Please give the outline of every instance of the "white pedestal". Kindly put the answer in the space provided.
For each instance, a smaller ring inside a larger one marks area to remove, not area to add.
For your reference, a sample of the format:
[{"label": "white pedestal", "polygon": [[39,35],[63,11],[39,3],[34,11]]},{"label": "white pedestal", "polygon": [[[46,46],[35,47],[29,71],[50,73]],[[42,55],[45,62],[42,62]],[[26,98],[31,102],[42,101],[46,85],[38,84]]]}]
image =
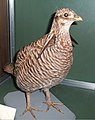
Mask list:
[{"label": "white pedestal", "polygon": [[[29,113],[31,112],[28,112],[23,115],[22,114],[25,108],[26,102],[25,95],[24,93],[20,91],[15,91],[17,92],[11,92],[7,94],[4,98],[4,100],[5,104],[11,107],[17,108],[15,109],[17,110],[15,120],[34,120],[31,114]],[[75,120],[76,116],[64,105],[62,106],[58,106],[63,112],[65,114],[59,113],[56,109],[55,110],[52,106],[49,111],[45,112],[40,112],[34,111],[35,114],[38,120]],[[37,91],[31,94],[31,103],[33,107],[37,107],[42,110],[45,110],[47,107],[47,105],[43,103],[45,100],[44,94],[41,92]],[[51,96],[52,101],[56,102],[60,102],[52,93]]]}]

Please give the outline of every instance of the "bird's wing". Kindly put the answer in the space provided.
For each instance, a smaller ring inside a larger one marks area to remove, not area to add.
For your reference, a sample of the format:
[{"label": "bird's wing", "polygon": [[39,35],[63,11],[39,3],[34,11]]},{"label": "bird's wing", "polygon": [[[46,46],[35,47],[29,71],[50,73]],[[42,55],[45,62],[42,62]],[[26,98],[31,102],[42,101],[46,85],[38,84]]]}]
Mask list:
[{"label": "bird's wing", "polygon": [[24,47],[18,52],[16,57],[15,68],[16,68],[15,71],[20,71],[18,70],[20,66],[23,66],[23,64],[27,64],[27,60],[28,62],[30,58],[34,59],[32,58],[36,57],[36,59],[39,59],[41,55],[47,47],[49,47],[53,45],[54,45],[55,41],[54,37],[56,36],[52,33],[50,33],[43,36],[43,37],[32,43]]},{"label": "bird's wing", "polygon": [[44,44],[42,44],[42,48],[40,54],[39,52],[38,59],[39,59],[41,55],[47,47],[51,46],[55,44],[55,39],[56,37],[54,33],[50,33],[46,35],[45,35],[43,39],[42,39],[44,42]]}]

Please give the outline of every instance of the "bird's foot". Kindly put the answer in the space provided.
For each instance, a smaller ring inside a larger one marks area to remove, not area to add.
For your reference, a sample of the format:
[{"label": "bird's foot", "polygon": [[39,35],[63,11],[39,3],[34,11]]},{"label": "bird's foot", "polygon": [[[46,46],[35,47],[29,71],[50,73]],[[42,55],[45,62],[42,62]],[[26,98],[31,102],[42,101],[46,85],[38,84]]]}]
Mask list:
[{"label": "bird's foot", "polygon": [[29,111],[32,115],[35,120],[37,120],[36,116],[33,111],[43,112],[43,110],[40,110],[31,106],[27,107],[26,108],[22,114],[23,115],[27,112]]},{"label": "bird's foot", "polygon": [[47,105],[46,113],[50,108],[51,106],[57,110],[57,111],[62,113],[63,114],[64,114],[63,111],[60,110],[57,106],[57,105],[62,106],[63,106],[63,103],[55,103],[51,101],[47,101],[42,103],[48,104]]}]

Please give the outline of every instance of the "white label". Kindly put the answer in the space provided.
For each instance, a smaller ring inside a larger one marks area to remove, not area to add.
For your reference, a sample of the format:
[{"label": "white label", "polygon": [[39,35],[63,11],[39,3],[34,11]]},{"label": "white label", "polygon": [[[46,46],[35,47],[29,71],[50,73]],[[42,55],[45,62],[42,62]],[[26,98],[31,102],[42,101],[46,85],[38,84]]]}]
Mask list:
[{"label": "white label", "polygon": [[15,115],[16,111],[16,109],[14,108],[3,105],[0,104],[0,120],[14,120]]}]

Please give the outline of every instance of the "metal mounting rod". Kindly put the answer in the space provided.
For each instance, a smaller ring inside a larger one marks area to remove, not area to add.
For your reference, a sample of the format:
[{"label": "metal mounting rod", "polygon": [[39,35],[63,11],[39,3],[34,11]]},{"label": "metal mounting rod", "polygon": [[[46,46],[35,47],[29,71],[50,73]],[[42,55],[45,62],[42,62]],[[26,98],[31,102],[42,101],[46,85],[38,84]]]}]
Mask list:
[{"label": "metal mounting rod", "polygon": [[15,48],[14,35],[14,0],[8,0],[9,10],[9,29],[10,43],[10,61],[13,62],[13,58],[15,53]]}]

